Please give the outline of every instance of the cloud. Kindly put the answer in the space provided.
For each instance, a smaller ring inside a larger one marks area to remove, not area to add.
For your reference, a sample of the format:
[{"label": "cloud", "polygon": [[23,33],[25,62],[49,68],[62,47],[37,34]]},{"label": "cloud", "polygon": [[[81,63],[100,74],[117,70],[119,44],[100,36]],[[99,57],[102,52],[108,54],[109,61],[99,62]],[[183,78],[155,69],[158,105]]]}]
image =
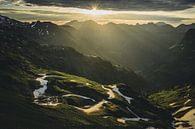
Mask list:
[{"label": "cloud", "polygon": [[129,20],[143,20],[158,21],[171,21],[180,22],[184,20],[188,20],[191,18],[186,18],[175,16],[174,17],[168,16],[159,15],[151,14],[152,15],[144,14],[131,14],[133,13],[123,14],[122,13],[120,14],[107,15],[104,17],[110,19],[114,19]]},{"label": "cloud", "polygon": [[25,3],[23,0],[0,0],[0,4],[3,5],[11,5],[12,4],[17,5],[21,5]]},{"label": "cloud", "polygon": [[182,10],[186,9],[191,8],[194,6],[195,6],[195,0],[23,0],[29,3],[31,3],[41,5],[55,5],[59,6],[72,7],[89,8],[94,5],[98,5],[100,8],[105,9],[119,10],[144,11],[148,10],[152,11],[156,10],[169,11]]},{"label": "cloud", "polygon": [[[178,10],[174,11],[172,7],[171,9],[173,10],[169,11],[159,11],[160,9],[159,8],[155,10],[154,8],[150,8],[149,11],[145,11],[148,9],[142,9],[142,11],[136,11],[136,6],[133,8],[126,11],[123,11],[128,7],[134,5],[127,5],[122,9],[118,8],[123,6],[119,4],[116,9],[111,9],[114,11],[108,11],[112,13],[110,13],[105,15],[95,17],[84,13],[82,13],[88,10],[84,9],[81,9],[81,7],[85,8],[89,8],[90,6],[95,4],[90,3],[86,4],[79,4],[79,2],[75,2],[78,4],[72,4],[74,3],[70,0],[69,0],[69,4],[68,4],[70,7],[53,6],[39,6],[45,4],[37,4],[37,5],[32,3],[30,4],[25,2],[25,0],[0,0],[0,14],[8,16],[19,20],[26,21],[33,21],[37,20],[46,21],[50,21],[54,22],[58,24],[62,24],[66,22],[68,22],[75,19],[79,21],[88,20],[94,20],[97,22],[102,24],[110,22],[119,23],[125,23],[129,24],[155,22],[165,22],[173,25],[177,25],[182,23],[186,23],[189,24],[195,21],[194,16],[195,18],[195,7],[183,10],[178,11]],[[112,0],[104,0],[108,2],[104,4],[106,6],[114,8],[114,3],[110,4]],[[149,6],[149,3],[148,5],[146,4],[148,0],[142,0],[142,4],[140,8],[145,6]],[[181,3],[190,3],[191,6],[194,1],[187,0],[189,1],[180,0]],[[164,4],[165,3],[169,2],[166,0],[157,0],[154,2],[158,3],[164,1]],[[75,0],[78,1],[93,1],[91,0]],[[138,0],[133,4],[135,5],[140,2]],[[100,3],[101,9],[106,9],[102,7],[102,3]],[[173,3],[174,1],[175,0],[170,0],[172,1],[168,3]],[[42,0],[42,2],[45,2],[49,0],[47,0]],[[67,4],[65,4],[62,6],[67,6]],[[129,1],[133,3],[133,0]],[[119,0],[122,1],[126,1],[124,0]],[[50,2],[52,1],[54,0],[50,0]],[[58,0],[59,4],[60,0]],[[78,5],[78,9],[76,5]]]},{"label": "cloud", "polygon": [[190,18],[178,17],[182,14],[179,14],[175,16],[167,16],[167,12],[166,14],[161,14],[160,16],[160,12],[156,13],[157,12],[152,12],[144,14],[144,12],[132,12],[130,11],[126,12],[116,11],[111,14],[95,17],[86,14],[80,13],[81,9],[75,8],[70,9],[70,8],[55,7],[43,6],[32,6],[27,8],[23,8],[19,7],[14,9],[0,9],[0,13],[7,16],[12,17],[12,18],[24,21],[34,21],[38,20],[45,21],[51,21],[58,24],[62,24],[66,22],[68,22],[75,19],[79,21],[88,20],[94,20],[99,23],[102,24],[110,22],[119,23],[133,24],[138,23],[159,22],[164,22],[172,24],[182,23],[182,21],[187,20],[191,20]]}]

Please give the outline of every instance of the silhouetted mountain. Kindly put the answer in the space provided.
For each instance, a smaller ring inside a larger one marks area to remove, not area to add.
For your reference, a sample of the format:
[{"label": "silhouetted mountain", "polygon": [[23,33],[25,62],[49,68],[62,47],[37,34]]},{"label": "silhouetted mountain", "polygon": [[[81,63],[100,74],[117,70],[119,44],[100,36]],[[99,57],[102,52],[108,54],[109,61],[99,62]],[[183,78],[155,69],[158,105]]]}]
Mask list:
[{"label": "silhouetted mountain", "polygon": [[[169,56],[170,52],[168,48],[173,45],[181,41],[182,38],[186,31],[178,31],[179,29],[167,24],[163,23],[159,23],[155,24],[151,23],[142,25],[137,25],[133,26],[131,25],[119,24],[109,23],[105,25],[98,25],[93,22],[89,22],[92,24],[88,24],[88,22],[81,22],[75,21],[67,24],[79,29],[71,35],[76,35],[79,42],[78,44],[83,44],[76,47],[72,46],[83,53],[88,54],[97,55],[105,59],[110,60],[115,64],[118,64],[126,67],[130,67],[144,75],[144,69],[152,69],[153,64],[159,64],[166,60]],[[192,26],[185,26],[186,30]]]},{"label": "silhouetted mountain", "polygon": [[181,67],[184,77],[184,79],[181,79],[189,83],[195,83],[194,79],[193,79],[195,75],[194,69],[195,67],[195,39],[194,37],[195,33],[195,29],[190,29],[186,34],[183,39],[181,43],[179,44],[181,49],[181,57],[179,57],[179,63],[183,64],[182,65]]},{"label": "silhouetted mountain", "polygon": [[[85,27],[81,27],[83,23],[77,21],[72,24],[68,24],[77,27],[78,31],[75,35],[79,36],[84,37],[85,41],[83,44],[87,44],[83,52],[82,47],[76,49],[84,53],[95,54],[105,59],[110,60],[114,63],[124,66],[133,68],[136,72],[144,76],[148,80],[153,82],[155,81],[154,85],[167,85],[176,84],[185,81],[179,78],[183,76],[178,77],[174,75],[178,72],[175,67],[176,64],[171,62],[183,62],[176,60],[181,56],[180,54],[182,50],[177,46],[182,40],[186,40],[186,35],[185,34],[190,28],[194,28],[194,24],[188,25],[181,25],[176,28],[170,25],[163,23],[151,23],[140,25],[134,25],[119,24],[109,23],[105,25],[101,25],[97,26],[97,25],[91,26],[93,25],[87,26],[85,23]],[[172,64],[169,69],[165,68],[166,64]],[[156,78],[163,79],[169,79],[164,81],[157,81]],[[193,42],[193,39],[188,39],[187,42]],[[172,68],[176,71],[169,72]],[[172,81],[167,77],[172,76]],[[158,73],[161,68],[162,74]],[[87,52],[86,47],[90,48]],[[190,56],[188,57],[186,56],[185,58],[190,58]],[[182,46],[181,43],[179,46]]]},{"label": "silhouetted mountain", "polygon": [[194,84],[194,79],[193,79],[195,75],[194,71],[195,61],[195,53],[194,55],[195,47],[194,48],[195,41],[194,37],[195,33],[195,30],[193,29],[191,29],[187,31],[182,41],[174,45],[174,46],[171,50],[170,48],[171,53],[169,59],[168,57],[167,61],[162,64],[161,64],[158,66],[154,66],[152,71],[148,71],[148,76],[147,74],[146,79],[151,80],[157,84],[164,87],[167,86],[173,86],[175,85],[188,83],[189,84]]},{"label": "silhouetted mountain", "polygon": [[182,24],[176,27],[177,31],[182,32],[186,32],[190,29],[195,29],[195,23],[193,23],[188,25]]}]

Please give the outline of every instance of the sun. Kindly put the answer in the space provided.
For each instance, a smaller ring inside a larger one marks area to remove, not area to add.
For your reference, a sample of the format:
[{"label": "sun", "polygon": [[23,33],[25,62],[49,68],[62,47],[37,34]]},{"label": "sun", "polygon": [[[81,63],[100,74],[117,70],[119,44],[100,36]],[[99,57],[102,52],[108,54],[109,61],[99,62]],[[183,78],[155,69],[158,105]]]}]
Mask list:
[{"label": "sun", "polygon": [[98,7],[97,6],[93,6],[91,10],[97,10]]},{"label": "sun", "polygon": [[96,6],[94,6],[90,9],[83,9],[80,11],[81,13],[93,16],[98,16],[105,15],[113,13],[112,12],[108,10],[101,10],[97,8],[99,7]]}]

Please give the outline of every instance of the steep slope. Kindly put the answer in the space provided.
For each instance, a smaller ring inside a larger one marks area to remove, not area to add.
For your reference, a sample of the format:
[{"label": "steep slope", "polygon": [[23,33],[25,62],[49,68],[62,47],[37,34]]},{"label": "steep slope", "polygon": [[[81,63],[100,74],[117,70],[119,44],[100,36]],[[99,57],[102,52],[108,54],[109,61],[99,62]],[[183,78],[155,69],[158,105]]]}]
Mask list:
[{"label": "steep slope", "polygon": [[[43,47],[36,49],[44,49],[45,51],[35,50],[31,51],[29,55],[32,54],[34,63],[41,67],[43,66],[47,68],[51,67],[55,67],[55,69],[85,77],[103,83],[110,83],[113,79],[117,83],[124,82],[140,89],[145,83],[137,85],[141,80],[132,79],[130,82],[128,78],[139,78],[130,70],[127,71],[132,75],[126,73],[125,70],[115,66],[113,66],[108,62],[103,61],[108,60],[115,64],[123,66],[129,69],[132,68],[136,73],[145,77],[149,81],[160,87],[164,85],[171,85],[172,80],[176,82],[181,81],[180,76],[175,74],[181,66],[175,68],[174,63],[167,68],[166,67],[173,62],[180,62],[182,61],[177,61],[180,51],[179,47],[175,47],[175,44],[181,41],[185,32],[190,28],[194,28],[194,25],[182,25],[175,28],[165,23],[159,23],[155,24],[151,23],[143,25],[130,25],[109,23],[105,25],[100,25],[92,21],[87,21],[83,22],[73,21],[62,26],[58,26],[52,23],[39,21],[31,23],[32,24],[19,22],[2,16],[1,24],[9,29],[1,31],[7,31],[7,33],[11,33],[13,31],[18,33],[16,37],[21,37],[27,39],[28,41],[37,42]],[[90,56],[86,57],[75,53],[77,56],[72,57],[66,56],[66,59],[61,57],[66,55],[63,51],[69,51],[74,54],[73,50],[65,48],[67,50],[59,50],[59,47],[54,46],[62,46],[67,47],[72,47],[78,51]],[[58,51],[58,56],[49,55],[50,51]],[[172,76],[175,78],[167,80],[163,76]],[[71,62],[73,66],[65,65],[67,60]],[[94,67],[93,63],[100,64]],[[47,55],[47,59],[43,60]],[[102,58],[94,58],[97,56]],[[172,73],[168,71],[172,69]],[[43,55],[44,57],[38,58]],[[22,37],[20,33],[23,33]],[[48,47],[51,45],[54,47]],[[30,60],[30,56],[27,58]],[[117,75],[115,76],[109,76],[111,75]]]},{"label": "steep slope", "polygon": [[194,56],[195,56],[194,52],[195,50],[194,46],[195,42],[194,37],[195,33],[194,29],[190,29],[185,35],[181,42],[176,44],[171,50],[170,48],[171,53],[170,57],[167,60],[167,61],[162,64],[158,66],[154,66],[153,69],[153,71],[148,71],[149,74],[145,77],[149,80],[154,80],[152,81],[156,84],[158,83],[165,86],[173,86],[179,84],[186,84],[184,83],[194,84],[194,75],[195,75],[194,71],[195,61]]},{"label": "steep slope", "polygon": [[[183,66],[175,67],[173,62],[182,62],[177,60],[182,50],[177,48],[175,44],[181,42],[185,34],[190,28],[194,28],[194,24],[190,25],[181,25],[177,27],[173,27],[167,24],[163,23],[159,23],[155,24],[151,23],[143,25],[136,25],[132,26],[130,25],[109,23],[105,25],[100,25],[92,21],[79,22],[77,21],[72,21],[65,26],[59,26],[67,31],[67,25],[69,25],[77,29],[72,29],[68,32],[74,37],[74,43],[76,43],[71,45],[77,50],[83,53],[102,57],[103,59],[110,60],[112,63],[121,65],[129,68],[133,68],[137,73],[145,77],[149,81],[160,88],[165,85],[168,87],[170,85],[180,84],[182,80],[179,75],[174,74],[179,70],[178,68]],[[56,43],[48,42],[56,45],[66,45],[62,42]],[[169,75],[172,79],[167,80]],[[170,68],[166,68],[168,63]],[[171,83],[174,81],[176,83]]]},{"label": "steep slope", "polygon": [[[36,66],[41,68],[57,70],[85,77],[92,80],[102,83],[106,84],[113,83],[125,83],[136,90],[145,89],[148,85],[145,80],[138,76],[132,71],[113,65],[109,62],[105,61],[98,57],[85,56],[79,53],[73,49],[68,47],[62,47],[54,46],[47,44],[50,36],[53,37],[51,33],[48,28],[53,28],[51,27],[46,27],[47,29],[38,29],[30,24],[25,23],[17,22],[8,18],[5,18],[4,23],[2,23],[0,27],[1,32],[1,47],[3,51],[8,51],[15,52],[19,53],[26,58]],[[41,24],[42,28],[52,23],[39,23],[39,22],[35,24]],[[41,32],[47,35],[48,30],[50,35],[46,36],[47,38],[43,35],[38,32]],[[57,26],[53,25],[54,30],[58,30]],[[57,34],[56,32],[54,36]]]},{"label": "steep slope", "polygon": [[[84,78],[66,74],[65,73],[48,70],[38,69],[35,67],[23,57],[15,53],[1,52],[0,57],[1,64],[0,75],[0,81],[1,85],[0,90],[1,109],[0,113],[1,117],[1,128],[12,129],[12,128],[19,129],[23,129],[27,128],[32,129],[48,129],[53,128],[57,129],[66,128],[74,129],[78,128],[82,129],[101,128],[123,129],[128,128],[140,129],[149,127],[151,126],[161,128],[165,128],[169,127],[171,120],[168,114],[164,111],[153,106],[148,102],[132,91],[126,89],[126,85],[117,85],[118,92],[112,91],[115,97],[111,97],[108,93],[109,86],[101,86],[101,84],[88,80]],[[130,104],[124,97],[126,94],[130,95],[133,99]],[[44,86],[48,87],[44,90],[40,88]],[[45,73],[46,77],[39,73]],[[120,120],[126,121],[121,123]],[[143,102],[145,106],[142,106]],[[128,117],[128,120],[124,119]]]},{"label": "steep slope", "polygon": [[[178,84],[184,82],[180,74],[176,74],[183,65],[187,61],[183,61],[185,57],[190,58],[186,55],[183,59],[179,58],[181,56],[182,46],[176,43],[180,42],[182,39],[188,42],[191,40],[186,40],[186,36],[183,38],[184,33],[189,29],[194,27],[194,24],[188,25],[181,25],[175,28],[165,23],[157,23],[155,24],[151,23],[143,25],[130,25],[109,23],[105,25],[100,25],[92,21],[87,21],[83,22],[73,21],[62,26],[58,26],[52,23],[39,21],[31,23],[32,24],[19,22],[2,16],[1,21],[2,25],[10,29],[0,31],[7,31],[7,33],[11,33],[13,31],[18,33],[16,37],[21,37],[27,39],[29,41],[41,43],[42,48],[36,48],[45,50],[46,51],[34,50],[29,53],[35,58],[28,57],[29,60],[33,60],[35,64],[42,68],[43,64],[45,68],[55,67],[55,69],[85,77],[103,83],[111,83],[113,79],[117,83],[124,82],[139,89],[146,83],[136,85],[140,82],[144,82],[130,70],[127,72],[132,74],[131,75],[126,73],[127,70],[122,69],[107,62],[103,60],[108,60],[115,64],[121,65],[129,68],[133,68],[136,73],[145,77],[149,81],[160,87],[166,85],[166,86]],[[90,56],[86,57],[75,53],[77,56],[73,56],[70,60],[68,56],[61,58],[66,54],[62,51],[69,51],[70,53],[74,53],[71,49],[63,48],[67,50],[60,50],[58,46],[62,45],[65,47],[72,47],[81,52]],[[190,71],[191,66],[185,66],[186,69],[181,73],[186,76],[186,82],[190,75],[186,74],[184,71]],[[57,51],[58,56],[53,56],[53,54],[46,54],[52,51]],[[68,60],[73,64],[70,66],[65,63]],[[178,63],[176,68],[174,62]],[[94,67],[94,63],[99,65]],[[130,77],[135,79],[129,80]],[[94,58],[97,56],[102,58]],[[46,56],[48,58],[43,61]],[[169,75],[172,79],[168,79]],[[41,55],[45,56],[40,58]],[[23,33],[22,37],[20,33]],[[48,47],[51,45],[54,47]],[[117,75],[115,76],[109,76],[111,75]]]},{"label": "steep slope", "polygon": [[[0,60],[1,64],[0,71],[0,102],[1,109],[0,114],[1,128],[12,129],[12,128],[19,129],[54,129],[52,128],[59,129],[65,128],[74,129],[90,129],[94,128],[111,129],[127,129],[131,128],[136,129],[141,129],[150,127],[166,129],[171,128],[171,122],[172,120],[169,113],[152,105],[138,94],[132,90],[140,87],[144,85],[144,80],[138,77],[136,74],[114,66],[110,63],[98,58],[87,57],[75,51],[74,49],[65,47],[55,47],[47,45],[40,45],[39,41],[44,43],[44,39],[39,38],[40,35],[36,36],[37,33],[30,37],[29,33],[34,33],[37,31],[32,31],[28,23],[22,23],[9,19],[3,19],[6,20],[0,23]],[[100,79],[100,81],[107,83],[112,83],[112,85],[105,85],[78,76],[67,74],[68,73],[85,76],[94,78],[92,80]],[[113,84],[119,82],[123,83],[126,81],[130,83],[128,85],[122,84]],[[98,73],[101,69],[104,73]]]},{"label": "steep slope", "polygon": [[[73,37],[75,44],[71,44],[75,49],[83,53],[91,55],[98,55],[104,59],[109,60],[113,63],[132,68],[139,74],[143,76],[159,88],[168,87],[173,85],[180,84],[194,80],[190,77],[193,77],[193,59],[191,59],[191,63],[188,58],[192,58],[191,56],[194,54],[192,48],[189,43],[184,42],[193,42],[193,29],[189,30],[190,28],[194,28],[194,24],[188,25],[181,25],[177,27],[173,27],[167,24],[163,23],[159,23],[155,24],[151,23],[143,25],[137,25],[133,26],[129,25],[109,23],[105,25],[100,25],[92,21],[87,21],[83,22],[74,21],[67,24],[76,28],[69,30],[67,26],[60,26],[65,30],[69,32]],[[59,45],[64,45],[64,42],[59,42],[58,46]],[[47,42],[49,43],[57,45],[57,43]],[[181,70],[181,74],[178,74],[179,70]],[[192,35],[191,37],[186,35]],[[183,43],[185,46],[185,51],[184,48]],[[177,43],[182,42],[179,44]]]},{"label": "steep slope", "polygon": [[183,85],[181,86],[177,86],[173,88],[165,90],[163,90],[157,93],[155,93],[149,96],[149,99],[152,103],[164,108],[171,111],[174,118],[174,125],[176,129],[184,129],[195,128],[195,124],[194,122],[195,116],[194,117],[195,104],[194,106],[195,97],[194,99],[195,90],[193,85]]},{"label": "steep slope", "polygon": [[[116,64],[122,65],[126,67],[130,67],[137,71],[137,72],[141,72],[146,69],[153,69],[150,67],[154,64],[159,64],[164,61],[169,54],[169,50],[167,48],[172,45],[180,41],[182,38],[185,32],[179,31],[175,28],[170,25],[166,24],[161,24],[159,23],[155,24],[151,23],[143,25],[134,25],[118,24],[110,23],[103,25],[99,25],[92,21],[88,21],[82,22],[74,21],[66,24],[74,27],[79,31],[75,31],[72,35],[76,35],[76,38],[80,38],[78,43],[86,46],[84,51],[82,47],[76,49],[84,53],[95,55],[97,55],[105,59],[110,60]],[[87,46],[88,50],[85,50]]]},{"label": "steep slope", "polygon": [[195,29],[195,24],[193,23],[188,25],[182,24],[176,27],[177,31],[181,32],[185,32],[185,34],[188,30],[193,29]]}]

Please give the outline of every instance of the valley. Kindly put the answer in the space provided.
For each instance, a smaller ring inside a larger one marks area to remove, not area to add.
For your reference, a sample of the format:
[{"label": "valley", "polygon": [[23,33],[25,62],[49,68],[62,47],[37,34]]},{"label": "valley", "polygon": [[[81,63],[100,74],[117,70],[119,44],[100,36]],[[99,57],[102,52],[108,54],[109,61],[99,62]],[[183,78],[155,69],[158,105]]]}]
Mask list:
[{"label": "valley", "polygon": [[142,25],[130,25],[109,23],[104,25],[100,25],[92,21],[79,22],[75,21],[70,22],[65,25],[57,25],[53,23],[39,21],[30,23],[18,21],[4,16],[0,16],[0,61],[1,65],[0,70],[0,108],[1,106],[0,117],[1,128],[10,129],[61,129],[65,128],[70,129],[154,129],[191,129],[195,128],[194,81],[194,24],[175,27],[164,23],[155,24],[151,23]]}]

